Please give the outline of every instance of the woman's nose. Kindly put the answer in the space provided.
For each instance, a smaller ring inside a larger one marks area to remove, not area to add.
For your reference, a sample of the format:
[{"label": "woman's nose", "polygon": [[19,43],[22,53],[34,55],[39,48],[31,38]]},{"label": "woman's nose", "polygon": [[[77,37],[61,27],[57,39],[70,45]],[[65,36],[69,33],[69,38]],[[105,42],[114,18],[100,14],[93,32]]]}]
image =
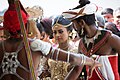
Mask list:
[{"label": "woman's nose", "polygon": [[60,36],[60,34],[57,30],[56,36]]}]

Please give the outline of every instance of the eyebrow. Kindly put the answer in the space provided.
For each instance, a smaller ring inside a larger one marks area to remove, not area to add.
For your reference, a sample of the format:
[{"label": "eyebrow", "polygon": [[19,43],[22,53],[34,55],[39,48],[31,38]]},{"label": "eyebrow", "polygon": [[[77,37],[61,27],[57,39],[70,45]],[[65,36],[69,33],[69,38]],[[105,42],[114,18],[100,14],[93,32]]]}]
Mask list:
[{"label": "eyebrow", "polygon": [[117,15],[119,16],[115,16],[118,18],[120,18],[120,15]]}]

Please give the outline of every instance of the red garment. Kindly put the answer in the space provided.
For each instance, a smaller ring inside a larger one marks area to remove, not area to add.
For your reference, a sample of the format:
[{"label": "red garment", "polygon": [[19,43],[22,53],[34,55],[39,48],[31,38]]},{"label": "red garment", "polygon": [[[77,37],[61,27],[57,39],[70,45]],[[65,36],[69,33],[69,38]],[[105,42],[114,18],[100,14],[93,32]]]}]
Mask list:
[{"label": "red garment", "polygon": [[[108,58],[109,61],[110,62],[104,61],[105,59],[102,58],[101,59],[103,59],[103,62],[100,61],[100,63],[102,63],[104,67],[104,62],[106,62],[106,64],[105,65],[109,65],[108,63],[110,63],[110,66],[106,66],[105,70],[98,70],[98,68],[97,68],[93,71],[92,77],[89,80],[120,80],[120,78],[119,78],[119,73],[118,73],[118,64],[117,63],[118,62],[118,56],[115,55],[109,56],[105,58]],[[114,73],[111,73],[111,71]],[[104,75],[106,73],[107,75]],[[112,70],[110,68],[112,68]],[[106,70],[107,68],[108,70]],[[103,72],[100,72],[103,71]],[[106,72],[106,71],[108,71]],[[110,70],[111,70],[111,71]],[[104,73],[104,74],[103,73]],[[108,74],[109,73],[109,74]]]},{"label": "red garment", "polygon": [[[5,13],[4,16],[4,20],[3,24],[5,28],[6,29],[10,32],[14,34],[17,34],[17,31],[20,30],[20,25],[17,13],[15,6],[15,4],[9,4],[9,8],[8,9]],[[21,12],[24,24],[26,24],[27,23],[28,15],[25,11],[21,3],[20,4],[21,8]]]},{"label": "red garment", "polygon": [[[118,72],[118,62],[117,64],[118,60],[118,56],[114,55],[110,56],[112,55],[104,56],[106,55],[98,55],[100,56],[97,60],[101,63],[102,63],[103,66],[98,69],[97,67],[93,72],[92,77],[89,79],[87,80],[120,80]],[[104,45],[104,44],[108,38],[111,33],[107,31],[101,30],[101,34],[98,36],[102,36],[101,39],[96,39],[99,41],[94,45],[95,46],[88,50],[87,51],[87,47],[85,46],[85,42],[84,44],[82,39],[80,43],[81,52],[87,54],[85,55],[90,56],[91,55],[91,56],[98,50],[99,50],[102,45]],[[92,55],[90,53],[91,49],[93,54]],[[87,71],[88,73],[88,68]]]}]

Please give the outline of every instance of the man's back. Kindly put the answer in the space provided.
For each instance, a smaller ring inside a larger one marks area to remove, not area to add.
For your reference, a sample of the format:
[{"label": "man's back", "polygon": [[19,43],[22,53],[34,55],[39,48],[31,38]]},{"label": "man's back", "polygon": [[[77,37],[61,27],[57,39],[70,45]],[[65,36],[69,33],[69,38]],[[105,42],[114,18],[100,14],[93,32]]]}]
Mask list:
[{"label": "man's back", "polygon": [[22,79],[29,80],[31,79],[30,74],[29,68],[28,65],[27,57],[26,55],[24,46],[22,40],[17,40],[19,41],[13,40],[8,39],[8,40],[1,41],[0,44],[0,70],[1,68],[0,73],[0,79],[5,80],[20,80]]}]

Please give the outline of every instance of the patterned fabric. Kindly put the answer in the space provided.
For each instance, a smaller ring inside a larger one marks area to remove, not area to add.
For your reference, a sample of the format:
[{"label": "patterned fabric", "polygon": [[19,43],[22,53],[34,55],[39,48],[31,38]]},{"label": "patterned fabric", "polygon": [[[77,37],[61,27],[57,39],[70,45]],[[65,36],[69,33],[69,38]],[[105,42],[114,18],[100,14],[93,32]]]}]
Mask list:
[{"label": "patterned fabric", "polygon": [[15,75],[22,80],[25,80],[23,78],[19,76],[16,72],[17,68],[19,67],[28,72],[30,71],[27,69],[23,66],[22,66],[18,60],[17,55],[18,57],[18,53],[23,47],[22,43],[19,45],[17,50],[15,51],[17,52],[5,52],[4,43],[2,43],[3,45],[4,54],[2,62],[0,65],[0,69],[1,67],[2,69],[3,74],[1,75],[0,76],[0,80],[3,78],[1,77],[5,77],[3,76],[10,74]]},{"label": "patterned fabric", "polygon": [[[49,59],[48,63],[50,67],[51,76],[51,80],[64,80],[64,79],[68,73],[68,71],[74,66],[69,64],[69,63],[58,61],[56,61]],[[68,51],[77,53],[78,51],[78,44],[76,44],[72,42],[69,43],[70,45],[68,49]],[[74,46],[73,47],[73,45],[74,45]]]},{"label": "patterned fabric", "polygon": [[[93,53],[94,54],[99,48],[101,46],[104,44],[105,44],[105,43],[107,39],[107,38],[111,33],[104,30],[97,31],[97,33],[91,42],[90,40],[89,42],[89,37],[88,39],[85,38],[81,39],[80,43],[81,51],[81,52],[90,57],[90,55],[91,57]],[[87,40],[88,42],[86,42]]]}]

